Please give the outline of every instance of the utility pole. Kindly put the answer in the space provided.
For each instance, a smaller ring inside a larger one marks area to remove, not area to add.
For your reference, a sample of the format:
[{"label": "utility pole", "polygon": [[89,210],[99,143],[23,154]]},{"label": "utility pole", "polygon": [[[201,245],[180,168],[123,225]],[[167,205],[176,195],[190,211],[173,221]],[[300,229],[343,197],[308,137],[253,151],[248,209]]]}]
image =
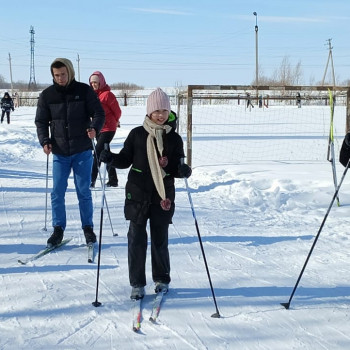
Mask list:
[{"label": "utility pole", "polygon": [[80,61],[79,54],[77,54],[78,69],[78,81],[80,81]]},{"label": "utility pole", "polygon": [[328,43],[329,53],[327,62],[321,85],[323,86],[324,84],[325,79],[329,63],[331,60],[332,77],[332,81],[334,87],[335,85],[335,78],[334,69],[332,53],[333,46],[332,48],[331,41],[333,39],[327,39]]},{"label": "utility pole", "polygon": [[253,14],[256,18],[255,31],[255,42],[256,60],[256,77],[255,82],[256,86],[256,90],[257,104],[258,102],[258,96],[259,94],[258,89],[259,84],[258,69],[258,31],[257,16],[257,12],[253,12]]},{"label": "utility pole", "polygon": [[28,87],[29,90],[36,89],[35,73],[34,64],[34,42],[35,44],[34,37],[35,32],[33,26],[30,27],[31,41],[30,39],[31,47],[31,52],[30,71],[30,78],[29,82]]},{"label": "utility pole", "polygon": [[8,54],[9,56],[9,62],[10,74],[11,90],[11,98],[13,95],[13,87],[12,72],[11,57],[10,53]]}]

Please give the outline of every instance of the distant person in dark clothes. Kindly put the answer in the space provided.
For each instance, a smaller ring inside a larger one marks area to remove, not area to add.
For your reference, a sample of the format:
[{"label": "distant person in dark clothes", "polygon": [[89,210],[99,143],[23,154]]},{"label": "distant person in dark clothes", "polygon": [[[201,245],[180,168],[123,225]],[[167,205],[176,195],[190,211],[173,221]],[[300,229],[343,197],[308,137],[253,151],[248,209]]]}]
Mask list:
[{"label": "distant person in dark clothes", "polygon": [[250,93],[246,93],[247,99],[247,106],[246,104],[247,108],[250,106],[253,108],[254,108],[254,106],[251,101],[251,97]]},{"label": "distant person in dark clothes", "polygon": [[62,241],[66,224],[66,217],[65,194],[67,189],[69,175],[73,169],[74,182],[79,205],[81,224],[87,244],[96,243],[96,236],[93,230],[93,207],[90,187],[92,163],[92,140],[101,129],[105,119],[104,112],[100,102],[93,90],[89,85],[76,81],[74,69],[70,60],[63,58],[56,58],[51,65],[51,72],[53,79],[53,84],[44,90],[40,95],[38,102],[35,120],[38,138],[45,154],[53,153],[53,166],[52,170],[53,182],[53,188],[51,193],[52,223],[54,230],[47,242],[47,246],[53,246],[58,244]]},{"label": "distant person in dark clothes", "polygon": [[14,106],[13,101],[8,92],[5,92],[5,93],[2,99],[1,100],[1,108],[2,112],[1,117],[1,123],[3,123],[4,117],[6,112],[7,121],[7,124],[10,124],[10,116],[11,110],[14,111]]},{"label": "distant person in dark clothes", "polygon": [[296,103],[299,109],[300,107],[301,109],[301,96],[299,92],[297,92],[296,97]]},{"label": "distant person in dark clothes", "polygon": [[[97,95],[101,103],[105,113],[105,122],[100,132],[96,136],[97,141],[96,146],[96,154],[94,157],[91,179],[91,188],[94,188],[98,172],[99,163],[96,161],[96,155],[99,160],[100,153],[104,148],[104,144],[108,144],[112,141],[119,123],[120,118],[122,113],[118,102],[115,96],[106,82],[102,72],[96,71],[89,77],[89,83]],[[107,183],[107,187],[118,187],[118,180],[116,170],[112,167],[107,167],[109,180]]]},{"label": "distant person in dark clothes", "polygon": [[176,131],[176,115],[171,110],[169,98],[165,92],[158,88],[149,95],[147,102],[147,114],[142,125],[131,130],[125,141],[123,149],[117,154],[105,150],[101,152],[100,160],[111,166],[122,169],[131,168],[129,172],[125,192],[126,196],[124,210],[126,220],[130,220],[128,235],[128,253],[129,279],[131,287],[131,299],[138,299],[143,298],[146,281],[145,267],[146,263],[147,241],[147,221],[149,220],[151,243],[152,278],[155,283],[155,291],[167,292],[170,281],[170,263],[168,247],[168,231],[175,209],[175,192],[174,177],[190,177],[192,170],[187,164],[181,164],[181,160],[184,156],[183,142],[181,137]]}]

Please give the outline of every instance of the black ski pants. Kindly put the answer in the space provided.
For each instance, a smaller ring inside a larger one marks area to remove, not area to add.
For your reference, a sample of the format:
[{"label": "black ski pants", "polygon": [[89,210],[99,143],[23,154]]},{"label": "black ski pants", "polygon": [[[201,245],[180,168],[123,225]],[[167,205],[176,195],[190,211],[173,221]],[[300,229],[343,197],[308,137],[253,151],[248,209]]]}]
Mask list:
[{"label": "black ski pants", "polygon": [[[147,242],[147,234],[146,227],[147,223],[143,224],[137,224],[131,221],[130,222],[128,236],[128,255],[129,277],[130,285],[134,287],[142,287],[146,285],[146,275],[145,268],[146,264]],[[152,275],[153,282],[170,283],[170,261],[168,247],[168,232],[169,224],[155,225],[150,218],[151,255]]]},{"label": "black ski pants", "polygon": [[2,124],[3,122],[5,113],[6,113],[7,121],[8,124],[10,124],[10,110],[2,110],[1,121]]}]

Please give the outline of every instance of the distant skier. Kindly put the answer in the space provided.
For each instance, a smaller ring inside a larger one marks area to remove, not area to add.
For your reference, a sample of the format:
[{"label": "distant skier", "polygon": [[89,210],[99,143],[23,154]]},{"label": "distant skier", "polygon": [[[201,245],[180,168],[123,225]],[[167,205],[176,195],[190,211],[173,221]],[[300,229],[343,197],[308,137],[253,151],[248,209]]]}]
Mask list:
[{"label": "distant skier", "polygon": [[8,92],[5,92],[5,93],[2,99],[1,100],[1,107],[2,111],[1,118],[1,123],[3,123],[4,117],[6,112],[7,120],[7,124],[10,124],[10,114],[11,110],[14,111],[14,106],[13,101]]},{"label": "distant skier", "polygon": [[254,108],[254,106],[251,101],[251,97],[250,93],[246,93],[247,105],[246,104],[247,108],[250,106],[253,108]]},{"label": "distant skier", "polygon": [[18,108],[20,103],[19,100],[19,95],[16,91],[13,96],[14,103],[14,107],[17,108]]},{"label": "distant skier", "polygon": [[299,107],[297,108],[301,108],[301,96],[299,92],[296,94],[296,105]]}]

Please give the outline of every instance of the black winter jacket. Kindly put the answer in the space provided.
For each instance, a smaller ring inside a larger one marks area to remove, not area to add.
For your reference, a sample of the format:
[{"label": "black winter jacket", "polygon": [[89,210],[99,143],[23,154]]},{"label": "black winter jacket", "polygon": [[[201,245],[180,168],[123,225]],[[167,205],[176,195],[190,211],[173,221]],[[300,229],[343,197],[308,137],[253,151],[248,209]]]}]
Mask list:
[{"label": "black winter jacket", "polygon": [[161,199],[157,191],[153,181],[148,161],[146,144],[148,133],[142,125],[131,130],[119,154],[112,154],[113,158],[109,165],[117,168],[124,169],[132,166],[128,175],[128,179],[125,190],[125,203],[124,212],[126,220],[130,220],[139,224],[146,222],[148,218],[151,218],[155,224],[166,224],[170,223],[175,209],[175,194],[174,177],[179,177],[178,170],[180,159],[184,157],[183,142],[181,136],[173,130],[164,135],[164,147],[163,156],[168,157],[168,164],[164,169],[167,175],[163,178],[166,195],[172,202],[170,211],[165,211],[161,208],[160,203]]},{"label": "black winter jacket", "polygon": [[52,153],[61,155],[68,156],[88,150],[93,148],[92,143],[87,134],[87,128],[94,128],[98,134],[104,124],[105,116],[103,109],[97,96],[93,90],[89,85],[73,80],[68,86],[63,87],[54,82],[54,84],[43,91],[40,96],[38,102],[35,120],[39,142],[43,146],[50,143],[52,144]]},{"label": "black winter jacket", "polygon": [[1,100],[1,108],[2,110],[7,112],[11,110],[13,111],[14,110],[14,106],[12,98],[11,97],[5,98],[4,96]]}]

